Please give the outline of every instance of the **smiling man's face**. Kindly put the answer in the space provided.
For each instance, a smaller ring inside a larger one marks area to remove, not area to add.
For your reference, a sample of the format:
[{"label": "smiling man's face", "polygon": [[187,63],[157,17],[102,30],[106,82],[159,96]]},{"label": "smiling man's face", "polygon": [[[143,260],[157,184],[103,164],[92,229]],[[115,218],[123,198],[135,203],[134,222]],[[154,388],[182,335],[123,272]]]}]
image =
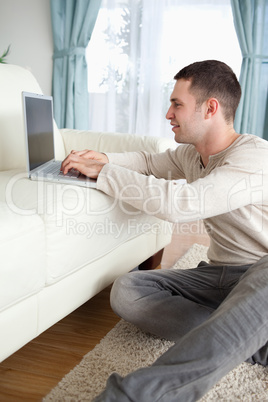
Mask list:
[{"label": "smiling man's face", "polygon": [[172,130],[175,134],[175,141],[179,143],[196,144],[196,141],[200,141],[203,130],[203,125],[204,121],[202,107],[197,107],[195,96],[188,91],[192,83],[188,80],[180,79],[177,80],[170,98],[171,105],[165,117],[171,122],[169,123],[173,126]]}]

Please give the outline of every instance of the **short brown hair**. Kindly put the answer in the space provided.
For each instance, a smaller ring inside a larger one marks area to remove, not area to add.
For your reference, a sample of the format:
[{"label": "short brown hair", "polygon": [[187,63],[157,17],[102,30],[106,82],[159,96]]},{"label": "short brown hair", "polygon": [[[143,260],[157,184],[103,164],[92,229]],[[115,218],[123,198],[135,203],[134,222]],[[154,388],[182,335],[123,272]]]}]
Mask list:
[{"label": "short brown hair", "polygon": [[231,68],[224,63],[216,60],[205,60],[207,61],[196,62],[185,67],[178,72],[174,77],[175,80],[183,79],[191,81],[190,91],[196,98],[197,104],[201,105],[208,99],[213,97],[217,99],[222,107],[224,116],[227,123],[233,122],[234,120],[236,111],[241,97],[241,88],[236,76]]}]

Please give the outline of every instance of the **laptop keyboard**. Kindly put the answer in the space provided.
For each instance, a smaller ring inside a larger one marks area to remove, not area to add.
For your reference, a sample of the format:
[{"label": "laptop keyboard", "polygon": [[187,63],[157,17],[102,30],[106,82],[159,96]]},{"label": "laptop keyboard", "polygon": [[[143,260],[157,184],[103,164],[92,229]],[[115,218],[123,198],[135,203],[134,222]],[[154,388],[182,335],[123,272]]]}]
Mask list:
[{"label": "laptop keyboard", "polygon": [[51,175],[55,177],[56,176],[57,178],[57,176],[65,178],[65,177],[72,178],[76,178],[80,176],[80,172],[74,169],[71,169],[68,173],[64,175],[62,171],[60,170],[61,164],[61,162],[56,162],[42,170],[42,175]]},{"label": "laptop keyboard", "polygon": [[58,174],[58,176],[63,177],[69,177],[76,178],[80,176],[81,174],[80,172],[74,169],[72,169],[68,172],[66,172],[68,173],[64,175],[62,171],[61,170]]}]

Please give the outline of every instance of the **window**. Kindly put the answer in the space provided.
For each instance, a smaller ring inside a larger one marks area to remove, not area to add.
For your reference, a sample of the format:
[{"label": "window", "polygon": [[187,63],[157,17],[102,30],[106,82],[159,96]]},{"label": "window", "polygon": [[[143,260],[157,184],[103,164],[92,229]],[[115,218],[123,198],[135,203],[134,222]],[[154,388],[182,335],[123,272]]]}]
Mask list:
[{"label": "window", "polygon": [[239,76],[242,59],[239,45],[234,27],[230,0],[103,0],[93,34],[87,49],[90,130],[127,132],[154,136],[173,137],[169,124],[165,119],[165,115],[169,106],[169,98],[174,85],[173,77],[181,68],[195,61],[209,59],[217,59],[225,62],[232,67],[235,73]]}]

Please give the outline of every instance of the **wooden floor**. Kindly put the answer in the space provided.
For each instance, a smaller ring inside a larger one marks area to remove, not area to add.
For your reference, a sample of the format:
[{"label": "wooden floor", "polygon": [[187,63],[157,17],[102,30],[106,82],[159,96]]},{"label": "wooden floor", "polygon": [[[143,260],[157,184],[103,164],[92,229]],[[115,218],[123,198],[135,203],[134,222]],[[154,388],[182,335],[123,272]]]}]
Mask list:
[{"label": "wooden floor", "polygon": [[[86,303],[71,314],[46,331],[0,364],[0,402],[40,401],[74,366],[78,364],[84,355],[94,348],[97,343],[112,329],[119,319],[112,311],[109,304],[109,296],[110,288],[107,288]],[[175,227],[171,244],[166,247],[162,259],[161,268],[169,268],[184,254],[193,243],[208,245],[209,241],[201,223],[194,222],[187,224],[182,224]]]}]

